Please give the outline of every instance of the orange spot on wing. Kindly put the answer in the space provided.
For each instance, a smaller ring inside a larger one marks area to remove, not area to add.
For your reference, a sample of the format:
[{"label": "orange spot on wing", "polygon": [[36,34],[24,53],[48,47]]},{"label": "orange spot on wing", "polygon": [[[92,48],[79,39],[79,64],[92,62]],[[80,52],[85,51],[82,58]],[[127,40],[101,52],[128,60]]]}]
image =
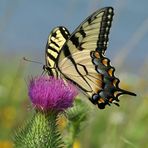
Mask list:
[{"label": "orange spot on wing", "polygon": [[103,59],[102,62],[103,65],[108,66],[108,60],[107,59]]},{"label": "orange spot on wing", "polygon": [[104,99],[102,98],[101,97],[98,101],[98,103],[104,103]]},{"label": "orange spot on wing", "polygon": [[96,51],[95,50],[94,55],[96,58],[100,58],[100,54]]},{"label": "orange spot on wing", "polygon": [[109,102],[112,102],[113,100],[113,98],[111,98],[110,97]]},{"label": "orange spot on wing", "polygon": [[111,76],[113,76],[113,69],[111,67],[108,71],[108,74]]}]

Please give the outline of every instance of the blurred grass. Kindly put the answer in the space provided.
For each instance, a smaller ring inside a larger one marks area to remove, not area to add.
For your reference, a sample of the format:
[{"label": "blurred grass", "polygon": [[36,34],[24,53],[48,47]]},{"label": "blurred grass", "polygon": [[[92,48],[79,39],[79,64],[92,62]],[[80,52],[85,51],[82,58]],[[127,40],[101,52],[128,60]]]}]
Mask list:
[{"label": "blurred grass", "polygon": [[[148,135],[147,137],[148,129],[148,94],[147,90],[148,86],[147,72],[145,68],[143,68],[143,72],[139,74],[142,76],[138,77],[137,75],[133,74],[124,73],[119,76],[122,82],[122,88],[133,91],[137,93],[137,97],[124,96],[120,97],[120,108],[113,105],[110,107],[108,107],[104,110],[99,110],[94,106],[90,102],[89,104],[91,107],[90,113],[91,115],[89,120],[84,131],[82,131],[75,144],[75,148],[83,147],[88,148],[92,147],[95,148],[135,148],[148,147]],[[25,63],[22,61],[18,62],[12,60],[11,65],[14,65],[12,67],[6,62],[4,67],[1,61],[0,66],[1,70],[0,75],[0,119],[0,148],[12,148],[12,142],[13,134],[18,126],[30,115],[30,111],[28,109],[29,104],[27,94],[27,85],[24,78],[27,77],[25,73],[26,71]]]},{"label": "blurred grass", "polygon": [[[26,85],[23,76],[23,75],[25,68],[23,61],[18,62],[20,61],[12,60],[10,64],[8,61],[6,62],[7,59],[3,60],[1,58],[0,67],[1,71],[0,72],[1,77],[0,78],[0,148],[10,148],[12,147],[12,143],[13,133],[14,133],[16,128],[25,118],[28,114],[27,110],[28,98],[27,100]],[[19,62],[18,66],[16,63],[18,63]],[[13,64],[14,62],[14,66]]]}]

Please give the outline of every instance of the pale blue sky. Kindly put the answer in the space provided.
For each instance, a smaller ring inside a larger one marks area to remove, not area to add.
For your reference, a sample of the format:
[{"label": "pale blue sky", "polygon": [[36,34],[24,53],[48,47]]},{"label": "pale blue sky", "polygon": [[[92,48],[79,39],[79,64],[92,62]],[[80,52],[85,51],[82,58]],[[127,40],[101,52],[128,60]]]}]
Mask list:
[{"label": "pale blue sky", "polygon": [[[23,57],[32,53],[31,57],[37,56],[40,61],[44,61],[44,50],[48,34],[56,26],[63,25],[67,27],[71,32],[89,15],[95,10],[105,6],[112,6],[115,10],[115,14],[110,35],[110,39],[107,54],[110,58],[114,60],[118,53],[122,55],[124,48],[132,48],[126,59],[136,66],[137,63],[142,64],[148,55],[148,5],[148,1],[144,0],[141,1],[137,0],[111,0],[113,1],[105,0],[47,0],[42,1],[38,0],[0,0],[0,54],[8,54],[8,52],[18,54]],[[135,35],[138,36],[133,39]]]}]

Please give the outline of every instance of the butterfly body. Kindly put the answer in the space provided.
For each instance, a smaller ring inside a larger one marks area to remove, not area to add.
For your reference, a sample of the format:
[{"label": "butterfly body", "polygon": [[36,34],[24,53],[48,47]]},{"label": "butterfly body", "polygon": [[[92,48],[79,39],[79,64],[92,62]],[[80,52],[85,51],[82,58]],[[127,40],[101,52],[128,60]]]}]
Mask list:
[{"label": "butterfly body", "polygon": [[120,81],[116,78],[114,74],[115,68],[111,66],[109,59],[104,56],[105,52],[107,48],[108,38],[109,33],[114,13],[112,7],[106,7],[95,12],[87,18],[77,27],[75,31],[71,35],[66,28],[62,26],[54,28],[50,34],[47,41],[45,57],[46,61],[45,69],[47,70],[49,75],[56,76],[62,76],[66,79],[69,80],[79,87],[83,92],[89,99],[93,104],[97,104],[100,109],[104,109],[106,105],[110,105],[112,103],[118,105],[119,100],[118,97],[122,94],[136,95],[134,93],[121,89],[120,89],[118,85]]}]

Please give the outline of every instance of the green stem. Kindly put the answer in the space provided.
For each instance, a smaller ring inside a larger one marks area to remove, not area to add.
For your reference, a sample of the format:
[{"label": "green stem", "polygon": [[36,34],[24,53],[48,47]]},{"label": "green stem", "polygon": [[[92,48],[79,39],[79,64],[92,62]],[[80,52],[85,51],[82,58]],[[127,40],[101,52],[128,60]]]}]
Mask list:
[{"label": "green stem", "polygon": [[33,117],[26,125],[16,136],[16,138],[15,143],[16,147],[31,148],[41,148],[39,147],[46,148],[61,148],[63,144],[60,133],[58,132],[57,123],[57,113],[51,112],[46,113],[37,111]]},{"label": "green stem", "polygon": [[51,113],[46,115],[46,119],[47,118],[50,131],[49,134],[49,139],[50,147],[47,148],[59,148],[63,147],[63,143],[62,140],[61,135],[58,130],[57,119],[58,114],[56,113],[51,112]]}]

